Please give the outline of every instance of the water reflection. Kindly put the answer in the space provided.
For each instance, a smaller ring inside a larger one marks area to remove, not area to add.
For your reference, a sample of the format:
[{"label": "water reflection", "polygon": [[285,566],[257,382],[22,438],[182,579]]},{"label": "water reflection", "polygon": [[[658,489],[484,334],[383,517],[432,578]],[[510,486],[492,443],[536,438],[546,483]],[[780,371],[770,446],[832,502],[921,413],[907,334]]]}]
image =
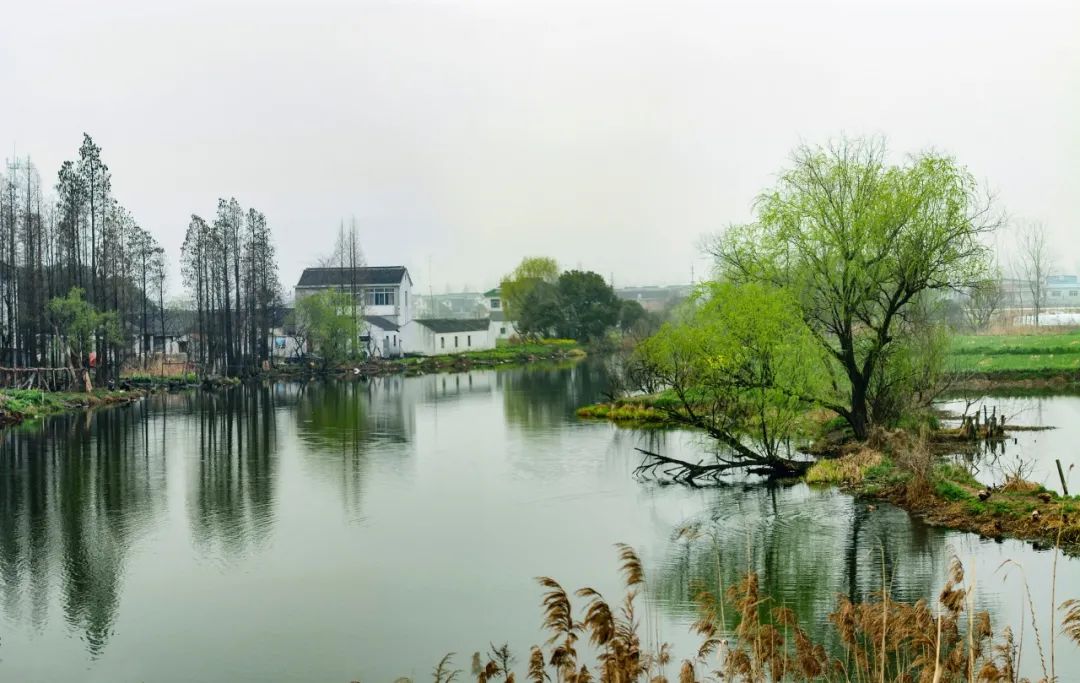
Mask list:
[{"label": "water reflection", "polygon": [[5,433],[0,451],[0,572],[4,614],[13,620],[26,620],[38,630],[47,622],[51,591],[59,584],[61,610],[70,628],[80,633],[92,657],[100,655],[110,637],[120,598],[124,562],[131,546],[163,511],[165,475],[162,440],[164,423],[150,420],[145,403],[85,416],[69,416]]},{"label": "water reflection", "polygon": [[827,637],[826,618],[836,605],[836,595],[844,595],[853,600],[864,600],[881,591],[884,579],[894,599],[912,601],[929,596],[949,556],[944,534],[926,527],[890,505],[874,508],[840,493],[814,490],[803,484],[786,485],[729,486],[717,492],[715,503],[707,513],[690,522],[661,568],[656,594],[672,611],[688,616],[696,611],[694,596],[702,589],[717,591],[736,582],[750,569],[759,573],[763,592],[796,612],[818,641]]},{"label": "water reflection", "polygon": [[266,540],[272,527],[274,515],[274,493],[277,465],[277,431],[275,415],[275,394],[267,385],[247,388],[235,388],[223,392],[193,394],[192,410],[196,417],[198,457],[189,462],[193,472],[188,475],[188,506],[194,540],[205,550],[223,558],[244,556],[250,547],[260,547]]},{"label": "water reflection", "polygon": [[[509,641],[518,654],[541,640],[535,574],[552,575],[571,587],[590,585],[610,596],[620,589],[611,544],[625,541],[642,551],[659,626],[680,655],[699,645],[689,633],[695,585],[732,584],[749,566],[760,570],[766,591],[795,609],[817,636],[839,593],[861,599],[880,589],[883,572],[896,599],[933,598],[953,550],[976,561],[980,603],[992,608],[1001,623],[1019,624],[1026,606],[1015,583],[1004,585],[995,573],[1005,558],[1018,559],[1033,578],[1032,602],[1047,605],[1051,556],[1019,543],[993,544],[968,535],[928,528],[888,505],[874,510],[836,491],[742,483],[704,490],[635,481],[636,446],[690,460],[705,457],[711,443],[699,435],[680,431],[634,431],[574,418],[577,406],[600,399],[606,383],[601,365],[581,364],[362,381],[267,384],[208,394],[195,392],[165,396],[90,416],[60,418],[0,437],[0,680],[387,680],[424,675],[441,652],[470,652],[493,639]],[[1080,565],[1063,559],[1056,569],[1063,595],[1074,596]],[[696,539],[673,540],[673,529],[688,522],[698,530]],[[1021,449],[1009,442],[1005,458]]]},{"label": "water reflection", "polygon": [[534,430],[547,428],[572,418],[579,407],[600,400],[610,385],[607,366],[602,363],[570,363],[554,365],[540,365],[528,366],[519,370],[496,373],[497,385],[503,395],[504,409],[507,421],[524,429]]}]

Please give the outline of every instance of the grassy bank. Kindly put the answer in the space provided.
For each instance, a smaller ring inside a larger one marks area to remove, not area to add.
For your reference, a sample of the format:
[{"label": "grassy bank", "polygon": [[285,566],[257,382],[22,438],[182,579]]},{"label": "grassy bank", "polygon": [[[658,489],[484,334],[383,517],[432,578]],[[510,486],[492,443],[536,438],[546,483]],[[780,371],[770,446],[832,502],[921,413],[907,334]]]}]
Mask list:
[{"label": "grassy bank", "polygon": [[[252,376],[259,379],[281,379],[301,378],[313,375],[353,375],[356,371],[365,376],[401,374],[419,375],[434,372],[462,371],[475,367],[489,367],[524,364],[541,361],[557,361],[579,359],[587,356],[584,347],[574,340],[558,339],[548,339],[527,343],[511,343],[501,340],[496,348],[433,356],[412,356],[400,358],[381,358],[364,361],[347,361],[337,366],[326,368],[316,365],[282,363]],[[206,386],[207,380],[200,380],[195,373],[190,372],[163,376],[137,371],[124,374],[123,380],[135,387],[150,389],[176,389]],[[235,378],[214,378],[212,382],[214,386],[241,382]]]},{"label": "grassy bank", "polygon": [[380,362],[409,371],[450,368],[461,366],[487,366],[528,363],[543,360],[559,360],[584,357],[586,354],[584,349],[577,341],[565,339],[547,339],[528,343],[510,343],[502,339],[495,348],[491,349],[422,357],[408,357],[401,359],[391,359]]},{"label": "grassy bank", "polygon": [[29,389],[1,389],[0,394],[0,426],[6,426],[61,413],[107,405],[128,403],[144,397],[147,391],[141,389],[121,390],[97,389],[90,393],[62,392],[52,392]]},{"label": "grassy bank", "polygon": [[856,495],[890,502],[918,516],[932,525],[975,533],[985,537],[998,539],[1008,537],[1030,541],[1045,547],[1059,546],[1069,554],[1080,555],[1080,497],[1059,495],[1039,485],[1012,475],[998,487],[989,487],[977,481],[967,469],[941,460],[935,454],[934,444],[897,431],[838,458],[818,460],[805,475],[808,483],[840,486]]},{"label": "grassy bank", "polygon": [[[373,359],[365,362],[345,363],[341,366],[323,372],[323,374],[351,374],[355,372],[367,376],[374,376],[398,374],[417,375],[441,372],[465,371],[474,368],[522,365],[535,362],[573,360],[586,357],[585,348],[574,340],[548,339],[530,343],[509,343],[502,340],[495,348],[490,349],[432,356],[411,356],[399,358]],[[286,377],[309,374],[309,369],[299,366],[282,366],[274,369],[269,375]]]},{"label": "grassy bank", "polygon": [[[819,458],[805,474],[806,483],[838,486],[858,496],[888,501],[924,519],[928,523],[996,538],[1013,537],[1049,547],[1058,544],[1069,553],[1080,555],[1080,497],[1063,497],[1043,487],[1015,477],[992,490],[977,481],[965,468],[943,461],[942,456],[969,448],[972,440],[951,429],[926,429],[921,437],[913,436],[913,429],[877,433],[866,443],[854,443],[844,431],[834,427],[835,419],[829,421],[824,413],[807,415],[810,424],[817,424],[821,433],[813,441],[812,452]],[[646,428],[677,426],[662,408],[675,400],[672,396],[658,394],[587,406],[577,410],[581,418],[609,420],[623,427]]]},{"label": "grassy bank", "polygon": [[577,416],[584,419],[605,420],[627,427],[651,427],[676,426],[667,411],[678,406],[677,399],[667,391],[656,395],[648,395],[628,397],[611,402],[593,404],[581,407],[576,412]]}]

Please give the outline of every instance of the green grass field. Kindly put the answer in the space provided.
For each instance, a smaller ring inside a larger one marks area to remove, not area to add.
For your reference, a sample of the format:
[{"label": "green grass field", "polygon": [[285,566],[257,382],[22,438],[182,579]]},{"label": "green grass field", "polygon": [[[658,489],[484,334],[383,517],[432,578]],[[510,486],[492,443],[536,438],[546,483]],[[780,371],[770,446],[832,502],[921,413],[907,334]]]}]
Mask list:
[{"label": "green grass field", "polygon": [[998,335],[962,335],[954,338],[948,361],[951,368],[958,372],[1000,373],[1013,372],[1057,372],[1080,371],[1080,331],[1070,330],[1058,333],[1046,333]]}]

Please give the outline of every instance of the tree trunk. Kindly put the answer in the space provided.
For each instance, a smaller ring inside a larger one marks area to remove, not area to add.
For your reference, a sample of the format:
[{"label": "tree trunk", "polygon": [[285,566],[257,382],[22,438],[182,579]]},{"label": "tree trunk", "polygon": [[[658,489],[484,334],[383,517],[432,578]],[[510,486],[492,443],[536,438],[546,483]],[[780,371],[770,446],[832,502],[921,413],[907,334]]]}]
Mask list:
[{"label": "tree trunk", "polygon": [[847,419],[857,439],[864,440],[868,437],[869,429],[869,420],[867,400],[867,382],[861,377],[857,378],[852,377],[852,399],[851,412]]}]

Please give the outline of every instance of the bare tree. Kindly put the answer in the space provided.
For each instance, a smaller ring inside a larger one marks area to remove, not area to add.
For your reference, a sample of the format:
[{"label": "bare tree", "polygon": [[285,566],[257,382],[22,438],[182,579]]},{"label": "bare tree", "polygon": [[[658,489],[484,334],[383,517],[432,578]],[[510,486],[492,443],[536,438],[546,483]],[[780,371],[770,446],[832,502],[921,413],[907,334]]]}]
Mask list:
[{"label": "bare tree", "polygon": [[970,327],[977,331],[985,330],[1000,311],[1004,304],[1005,294],[1000,270],[994,268],[992,276],[976,284],[969,289],[967,306],[965,308],[965,316]]},{"label": "bare tree", "polygon": [[1052,258],[1049,248],[1045,226],[1041,221],[1025,222],[1019,226],[1017,235],[1018,261],[1016,265],[1020,279],[1024,280],[1024,287],[1030,295],[1034,326],[1039,327],[1040,317],[1045,301],[1046,294],[1045,287],[1046,278],[1052,266]]},{"label": "bare tree", "polygon": [[338,234],[331,252],[317,260],[320,268],[338,268],[346,272],[346,277],[339,279],[338,291],[349,293],[351,298],[351,321],[353,328],[352,339],[349,347],[354,356],[360,352],[359,334],[363,326],[362,322],[366,303],[363,285],[359,280],[359,271],[366,263],[360,242],[355,216],[346,230],[343,219],[340,223]]}]

